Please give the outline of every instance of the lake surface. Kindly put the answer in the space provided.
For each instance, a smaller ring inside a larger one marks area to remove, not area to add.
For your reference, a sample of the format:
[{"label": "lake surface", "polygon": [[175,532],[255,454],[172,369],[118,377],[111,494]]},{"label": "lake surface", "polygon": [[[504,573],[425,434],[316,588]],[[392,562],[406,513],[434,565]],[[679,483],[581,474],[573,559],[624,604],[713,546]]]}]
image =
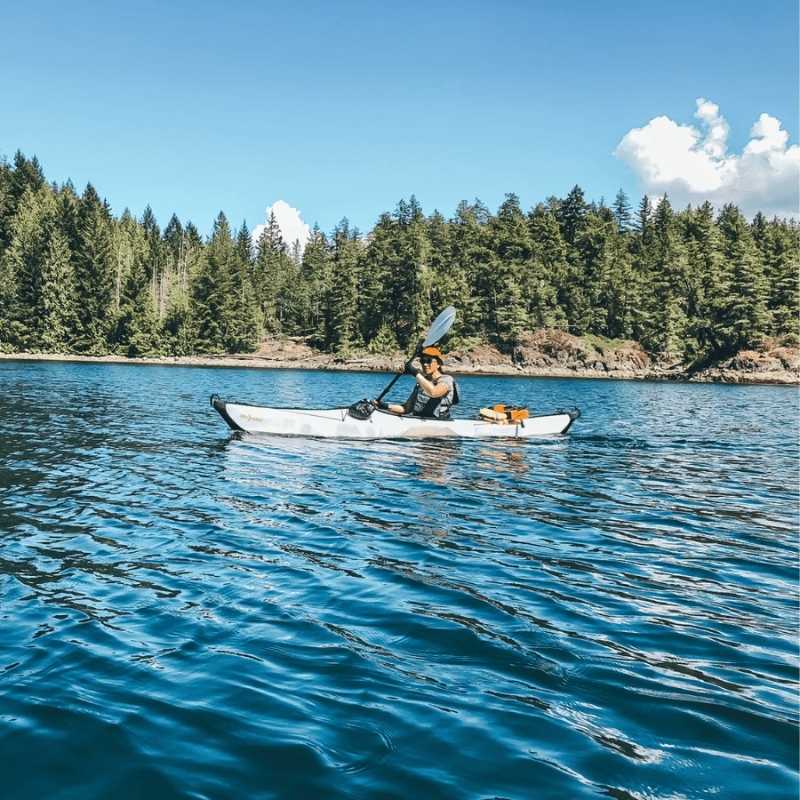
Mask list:
[{"label": "lake surface", "polygon": [[[568,436],[534,441],[351,442],[229,436],[207,395],[274,405],[338,405],[378,393],[387,375],[0,361],[0,795],[11,798],[617,798],[796,798],[798,786],[798,391],[792,388],[493,378],[462,378],[460,416],[496,401],[527,403],[540,412],[576,403],[584,412]],[[411,382],[405,377],[395,396],[402,399]]]}]

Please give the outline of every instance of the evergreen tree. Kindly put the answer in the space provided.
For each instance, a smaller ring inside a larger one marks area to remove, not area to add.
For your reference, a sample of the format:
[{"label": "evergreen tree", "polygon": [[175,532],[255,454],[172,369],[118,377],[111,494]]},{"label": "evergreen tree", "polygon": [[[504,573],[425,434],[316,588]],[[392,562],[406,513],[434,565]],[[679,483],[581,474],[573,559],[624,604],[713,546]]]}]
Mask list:
[{"label": "evergreen tree", "polygon": [[639,303],[639,289],[634,271],[629,239],[624,229],[618,226],[609,231],[602,251],[600,265],[598,270],[595,297],[597,309],[597,333],[612,338],[632,338],[635,321],[636,309]]},{"label": "evergreen tree", "polygon": [[770,329],[770,317],[767,306],[768,293],[762,261],[747,222],[735,206],[726,204],[721,213],[718,224],[723,237],[725,299],[722,305],[718,330],[726,352],[734,352],[742,348],[757,346]]},{"label": "evergreen tree", "polygon": [[561,229],[562,236],[566,244],[567,275],[562,290],[561,295],[570,333],[577,335],[585,334],[591,325],[591,309],[586,292],[586,268],[582,251],[580,246],[582,237],[585,232],[588,215],[590,210],[581,188],[576,185],[564,200],[555,202],[552,206]]},{"label": "evergreen tree", "polygon": [[42,269],[47,247],[47,231],[54,214],[54,199],[48,186],[40,189],[26,188],[20,200],[9,232],[11,237],[9,245],[3,257],[6,262],[7,285],[15,293],[4,302],[10,305],[8,322],[5,327],[9,345],[25,350],[39,350],[43,327],[42,312]]},{"label": "evergreen tree", "polygon": [[11,169],[4,157],[0,157],[0,260],[7,245],[7,229],[11,222],[13,215],[11,191],[12,174]]},{"label": "evergreen tree", "polygon": [[181,257],[184,246],[184,232],[183,227],[177,215],[173,213],[163,233],[163,241],[167,248],[173,263],[178,263]]},{"label": "evergreen tree", "polygon": [[360,246],[357,231],[350,229],[348,220],[344,218],[335,228],[333,236],[333,271],[331,345],[335,351],[346,354],[359,345],[358,310],[358,263]]},{"label": "evergreen tree", "polygon": [[462,201],[457,208],[455,216],[451,223],[451,235],[453,259],[452,268],[462,276],[461,280],[470,287],[470,300],[459,307],[460,329],[464,337],[480,337],[486,334],[486,321],[488,313],[488,284],[493,257],[488,229],[489,211],[478,201],[471,205]]},{"label": "evergreen tree", "polygon": [[612,209],[620,233],[625,233],[631,229],[633,218],[632,211],[628,197],[624,191],[620,188],[616,196]]},{"label": "evergreen tree", "polygon": [[235,256],[235,247],[228,222],[221,211],[215,221],[213,233],[206,249],[205,256],[193,288],[193,326],[196,333],[195,347],[200,353],[224,353],[229,337],[229,299],[232,288],[231,266]]},{"label": "evergreen tree", "polygon": [[665,194],[658,206],[653,219],[653,251],[651,269],[652,282],[644,301],[648,314],[648,324],[644,331],[644,344],[654,352],[673,357],[683,357],[685,336],[688,323],[683,290],[686,281],[687,265],[686,253],[680,229],[671,205]]},{"label": "evergreen tree", "polygon": [[582,189],[576,185],[559,205],[557,211],[557,218],[561,226],[563,238],[569,247],[575,244],[585,225],[589,208],[586,202]]},{"label": "evergreen tree", "polygon": [[[358,310],[360,331],[365,341],[370,342],[377,336],[379,331],[385,328],[396,339],[394,331],[395,317],[395,275],[398,270],[400,229],[395,218],[390,213],[385,213],[380,216],[369,238],[366,248],[361,257],[360,262],[358,290]],[[388,340],[385,333],[382,338],[384,346]]]},{"label": "evergreen tree", "polygon": [[259,309],[252,282],[254,271],[251,234],[244,222],[237,235],[235,251],[230,263],[232,282],[227,311],[227,316],[230,321],[226,339],[227,349],[232,352],[250,352],[257,346],[259,335]]},{"label": "evergreen tree", "polygon": [[633,337],[642,343],[657,323],[650,317],[653,306],[651,298],[655,272],[654,261],[653,209],[649,197],[644,195],[637,210],[633,239],[631,243],[635,284],[640,289],[638,296],[638,307],[633,308]]},{"label": "evergreen tree", "polygon": [[463,264],[454,255],[454,246],[453,223],[449,223],[437,210],[428,218],[427,235],[430,246],[428,261],[431,275],[431,310],[437,312],[450,305],[456,307],[459,311],[450,334],[450,343],[457,345],[462,341],[467,327],[463,319],[476,316],[471,310],[475,303],[468,275]]},{"label": "evergreen tree", "polygon": [[303,253],[301,268],[302,279],[307,289],[309,301],[306,309],[307,317],[302,321],[300,329],[303,334],[310,337],[313,342],[319,346],[327,346],[331,340],[332,310],[331,294],[332,286],[332,263],[329,245],[326,237],[316,223]]},{"label": "evergreen tree", "polygon": [[779,337],[788,337],[788,343],[796,345],[800,344],[800,230],[796,223],[782,223],[775,220],[767,226],[763,243],[763,252],[770,288],[768,304],[772,317],[772,334]]},{"label": "evergreen tree", "polygon": [[255,270],[255,286],[263,326],[266,333],[273,335],[280,333],[283,310],[278,304],[290,260],[287,254],[286,247],[275,214],[271,212],[267,223],[258,240]]},{"label": "evergreen tree", "polygon": [[400,320],[395,326],[401,346],[415,343],[427,327],[432,315],[431,300],[432,276],[429,264],[430,250],[426,221],[416,197],[412,195],[409,202],[410,210],[410,220],[407,226],[401,230],[401,242],[400,257],[398,266],[401,286],[405,284],[406,292],[399,295],[401,312],[405,311],[409,322],[407,330]]},{"label": "evergreen tree", "polygon": [[78,326],[76,347],[81,352],[96,354],[106,353],[108,349],[108,338],[113,320],[114,278],[114,256],[110,214],[106,205],[102,203],[93,187],[89,183],[81,198],[78,216],[78,249],[75,255],[76,289],[80,302],[78,308]]},{"label": "evergreen tree", "polygon": [[533,259],[527,271],[526,282],[528,289],[528,313],[534,327],[545,328],[552,327],[566,329],[568,324],[564,309],[567,303],[569,265],[567,259],[567,249],[554,211],[544,204],[540,204],[528,214],[533,252]]},{"label": "evergreen tree", "polygon": [[707,202],[696,209],[688,211],[685,236],[687,251],[687,313],[689,320],[687,348],[689,355],[702,358],[720,351],[722,347],[717,328],[724,301],[725,286],[722,274],[722,252],[720,236],[714,220],[714,213],[711,204]]},{"label": "evergreen tree", "polygon": [[79,227],[79,220],[80,200],[71,181],[67,181],[60,189],[57,195],[57,205],[56,216],[59,228],[66,238],[66,242],[71,254],[71,258],[75,258],[80,244]]},{"label": "evergreen tree", "polygon": [[521,335],[528,326],[527,309],[522,287],[525,274],[532,260],[533,250],[527,220],[520,207],[518,196],[509,193],[490,224],[490,232],[494,257],[487,278],[487,285],[489,290],[488,309],[491,316],[489,323],[501,347],[511,348],[517,345]]},{"label": "evergreen tree", "polygon": [[0,190],[0,253],[9,246],[12,234],[10,229],[21,201],[27,191],[37,195],[45,184],[45,179],[40,165],[36,157],[29,160],[18,150],[13,158],[13,167],[9,167],[4,162],[2,173],[2,186]]},{"label": "evergreen tree", "polygon": [[148,263],[149,248],[145,245],[134,252],[131,268],[126,275],[120,297],[120,307],[116,322],[113,338],[117,350],[128,357],[156,355],[159,351],[159,328],[152,288],[152,280],[148,274],[150,270]]},{"label": "evergreen tree", "polygon": [[42,281],[41,308],[42,329],[40,343],[45,352],[66,353],[71,349],[77,325],[77,299],[75,289],[75,278],[67,236],[58,225],[51,224],[41,272]]},{"label": "evergreen tree", "polygon": [[573,268],[570,278],[580,289],[580,304],[576,303],[572,306],[571,323],[572,329],[584,333],[606,335],[608,321],[607,308],[602,305],[600,298],[602,294],[608,292],[607,284],[611,277],[610,256],[607,252],[608,241],[617,234],[618,226],[611,210],[604,206],[596,206],[589,210],[574,245],[574,253],[571,264]]}]

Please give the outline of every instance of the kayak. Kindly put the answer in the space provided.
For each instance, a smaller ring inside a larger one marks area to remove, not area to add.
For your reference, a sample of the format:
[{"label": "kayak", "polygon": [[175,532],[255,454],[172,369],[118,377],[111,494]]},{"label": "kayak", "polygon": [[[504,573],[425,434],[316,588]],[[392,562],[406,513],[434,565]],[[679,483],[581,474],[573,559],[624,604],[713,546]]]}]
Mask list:
[{"label": "kayak", "polygon": [[349,408],[317,409],[273,408],[228,402],[213,394],[210,403],[232,430],[239,432],[327,438],[366,439],[473,438],[492,438],[501,437],[522,438],[565,434],[580,415],[579,409],[561,410],[549,414],[535,415],[511,423],[500,423],[479,419],[453,419],[443,420],[395,414],[386,410],[376,409],[365,419],[354,417]]}]

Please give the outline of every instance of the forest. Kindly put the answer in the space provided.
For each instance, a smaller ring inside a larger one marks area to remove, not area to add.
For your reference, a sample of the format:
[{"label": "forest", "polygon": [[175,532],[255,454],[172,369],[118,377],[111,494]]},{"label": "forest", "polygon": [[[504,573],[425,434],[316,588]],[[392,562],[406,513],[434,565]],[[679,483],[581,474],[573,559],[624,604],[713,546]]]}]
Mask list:
[{"label": "forest", "polygon": [[253,352],[265,337],[297,337],[322,350],[339,353],[408,351],[434,314],[449,303],[460,311],[449,346],[489,342],[510,353],[526,332],[542,328],[558,328],[574,334],[639,341],[648,352],[690,363],[715,360],[774,339],[793,345],[800,343],[799,223],[757,214],[750,221],[732,204],[717,211],[708,204],[677,210],[666,196],[654,203],[646,196],[635,207],[621,190],[612,203],[587,201],[578,185],[563,198],[549,197],[526,212],[515,194],[508,194],[495,213],[479,201],[460,203],[450,218],[437,211],[426,215],[414,195],[380,216],[371,231],[362,234],[344,218],[330,233],[315,227],[305,248],[284,239],[273,215],[256,242],[245,224],[235,229],[220,212],[208,237],[174,214],[162,230],[149,206],[139,219],[126,210],[117,217],[91,184],[79,194],[71,184],[48,183],[38,160],[17,152],[12,161],[0,160],[0,352],[143,356]]}]

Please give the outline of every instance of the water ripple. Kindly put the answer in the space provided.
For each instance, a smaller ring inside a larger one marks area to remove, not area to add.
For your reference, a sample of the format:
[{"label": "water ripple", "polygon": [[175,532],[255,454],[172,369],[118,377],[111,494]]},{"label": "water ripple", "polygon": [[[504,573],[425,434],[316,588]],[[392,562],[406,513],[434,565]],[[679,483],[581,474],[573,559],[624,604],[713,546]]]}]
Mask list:
[{"label": "water ripple", "polygon": [[0,759],[12,797],[354,797],[661,798],[797,796],[798,748],[798,436],[795,389],[479,378],[463,380],[467,414],[492,397],[510,398],[540,409],[576,402],[585,413],[570,436],[527,442],[347,442],[229,436],[204,400],[211,391],[286,404],[341,404],[379,390],[384,376],[2,362],[0,371]]}]

